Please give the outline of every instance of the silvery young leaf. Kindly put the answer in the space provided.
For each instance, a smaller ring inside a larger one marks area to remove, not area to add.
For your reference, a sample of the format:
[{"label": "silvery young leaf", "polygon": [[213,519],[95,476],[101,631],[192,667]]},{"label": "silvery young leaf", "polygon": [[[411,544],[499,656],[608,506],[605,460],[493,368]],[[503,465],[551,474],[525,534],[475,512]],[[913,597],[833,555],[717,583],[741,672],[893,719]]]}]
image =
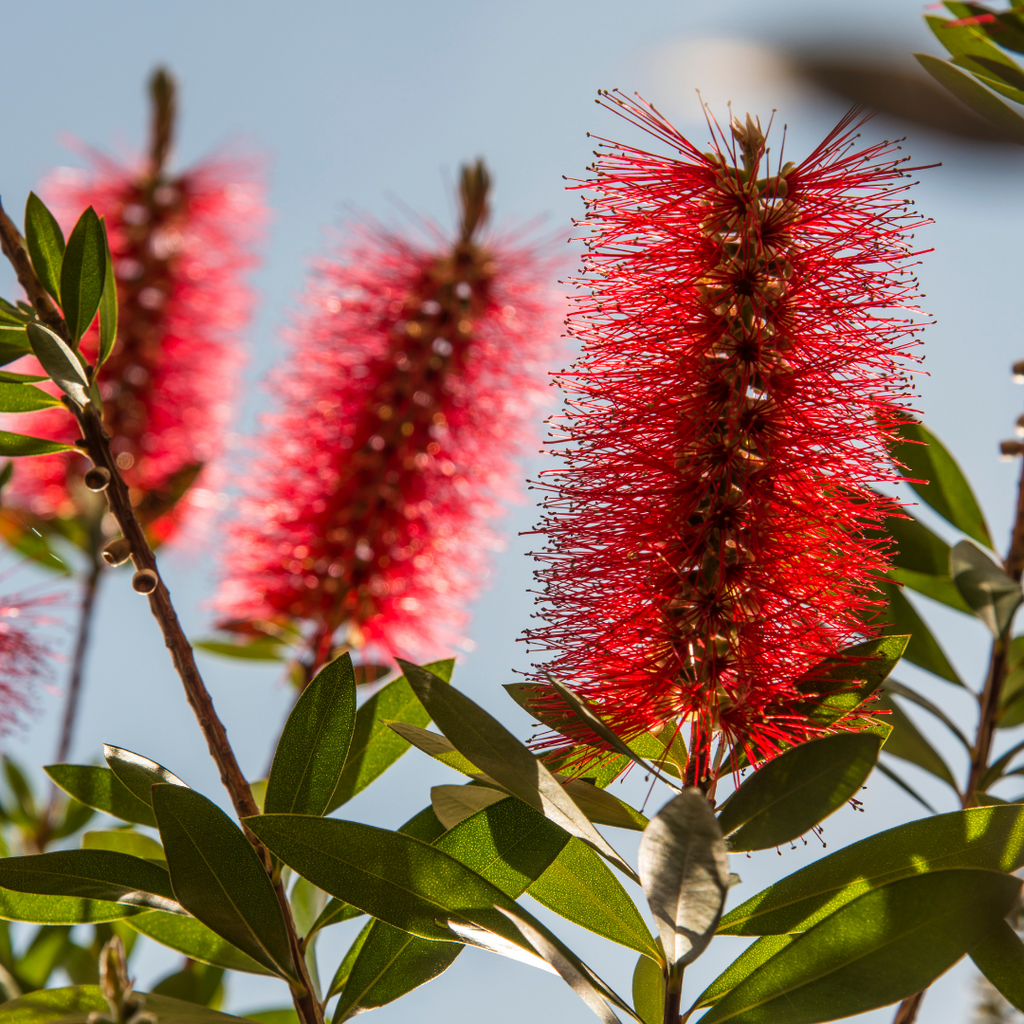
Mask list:
[{"label": "silvery young leaf", "polygon": [[721,829],[706,797],[697,788],[688,788],[668,803],[650,823],[644,833],[639,850],[639,871],[644,890],[657,925],[665,955],[671,967],[685,966],[697,958],[708,945],[719,922],[730,882],[727,852]]},{"label": "silvery young leaf", "polygon": [[104,757],[113,773],[122,784],[140,800],[151,805],[151,789],[154,784],[164,783],[189,788],[181,779],[156,762],[130,751],[104,743]]},{"label": "silvery young leaf", "polygon": [[1001,636],[1009,627],[1017,610],[1024,599],[1020,585],[975,544],[965,539],[954,546],[950,554],[950,573],[957,588],[976,616],[984,622],[996,637]]},{"label": "silvery young leaf", "polygon": [[26,328],[33,352],[48,375],[79,408],[83,410],[89,401],[89,382],[78,358],[59,336],[41,323],[29,323]]},{"label": "silvery young leaf", "polygon": [[30,192],[26,203],[25,220],[25,240],[33,267],[41,283],[49,294],[59,303],[60,299],[59,287],[61,267],[65,249],[65,241],[57,220],[35,193]]},{"label": "silvery young leaf", "polygon": [[586,842],[633,880],[638,880],[636,873],[608,843],[569,795],[565,789],[522,743],[499,722],[468,698],[425,669],[398,659],[406,678],[427,711],[444,734],[463,755],[504,788],[574,835]]}]

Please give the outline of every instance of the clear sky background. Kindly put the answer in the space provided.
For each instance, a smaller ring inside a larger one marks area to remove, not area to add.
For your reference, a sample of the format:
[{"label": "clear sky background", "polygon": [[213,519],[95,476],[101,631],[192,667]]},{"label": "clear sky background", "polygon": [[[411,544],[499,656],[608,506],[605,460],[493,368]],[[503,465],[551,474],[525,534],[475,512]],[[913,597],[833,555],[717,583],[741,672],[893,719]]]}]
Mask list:
[{"label": "clear sky background", "polygon": [[[8,2],[0,4],[4,52],[0,67],[0,195],[13,213],[51,167],[76,162],[61,142],[68,133],[109,152],[134,151],[146,133],[145,81],[156,63],[167,64],[181,84],[178,166],[186,166],[232,139],[267,158],[273,220],[256,284],[261,299],[246,340],[249,362],[238,431],[247,431],[270,400],[258,386],[282,356],[279,334],[328,228],[354,207],[389,220],[400,217],[395,200],[450,225],[452,183],[460,162],[483,155],[494,172],[499,225],[544,218],[544,229],[568,237],[570,219],[583,211],[578,197],[563,191],[562,175],[581,176],[593,147],[585,133],[636,138],[592,101],[598,88],[637,89],[704,143],[696,86],[723,119],[728,100],[765,118],[774,105],[790,130],[786,149],[793,159],[809,151],[843,112],[843,105],[804,93],[779,78],[769,51],[778,46],[822,47],[865,42],[876,51],[938,50],[922,23],[918,0],[772,0],[690,0],[462,2],[264,2]],[[1010,383],[1009,364],[1024,355],[1020,330],[1023,155],[991,147],[968,147],[911,128],[907,147],[919,164],[944,163],[923,173],[916,203],[936,223],[919,236],[936,249],[921,269],[925,306],[938,321],[926,334],[929,375],[919,380],[920,405],[928,421],[968,469],[1001,544],[1007,539],[1018,468],[997,460],[997,441],[1011,435],[1024,395]],[[73,755],[78,762],[96,759],[105,740],[152,756],[217,801],[227,802],[147,608],[120,573],[107,578]],[[443,977],[375,1016],[378,1021],[589,1021],[591,1013],[555,978],[471,949]],[[514,536],[534,523],[536,511],[525,504],[505,520],[510,548],[497,559],[489,590],[474,609],[475,652],[461,659],[454,682],[525,735],[528,723],[499,689],[528,661],[517,639],[531,614],[529,540]],[[202,667],[246,773],[262,777],[291,696],[274,668],[245,667],[203,656]],[[344,810],[346,816],[394,828],[426,803],[430,784],[457,781],[446,769],[413,752]],[[202,602],[211,593],[218,553],[213,541],[201,550],[170,550],[160,557],[173,594],[192,637],[210,629]],[[863,815],[844,808],[825,826],[829,850],[924,812],[883,778],[870,780]],[[965,678],[978,681],[987,655],[985,630],[929,606],[930,621]],[[823,852],[816,844],[733,859],[744,880],[737,901]],[[553,925],[593,967],[627,993],[635,956],[556,920]],[[61,700],[43,693],[40,714],[25,733],[5,740],[8,752],[33,768],[52,759]],[[923,1012],[934,1022],[962,1022],[969,1013],[974,972],[964,964],[938,983]],[[288,1002],[284,989],[271,981],[235,976],[225,1008],[239,1012]],[[720,939],[689,974],[687,990],[693,997],[743,948],[740,940]],[[178,964],[178,957],[150,944],[134,962],[142,990]],[[973,722],[971,704],[946,686],[903,668],[898,673]],[[329,979],[356,929],[330,929],[321,945],[321,973]],[[948,795],[911,767],[906,774],[944,810],[954,809]],[[865,130],[870,139],[904,132],[881,119]],[[623,795],[643,800],[641,780],[631,779]],[[0,287],[13,298],[13,277],[3,266]],[[868,1016],[873,1022],[892,1019],[888,1009]],[[58,638],[70,647],[70,625]]]}]

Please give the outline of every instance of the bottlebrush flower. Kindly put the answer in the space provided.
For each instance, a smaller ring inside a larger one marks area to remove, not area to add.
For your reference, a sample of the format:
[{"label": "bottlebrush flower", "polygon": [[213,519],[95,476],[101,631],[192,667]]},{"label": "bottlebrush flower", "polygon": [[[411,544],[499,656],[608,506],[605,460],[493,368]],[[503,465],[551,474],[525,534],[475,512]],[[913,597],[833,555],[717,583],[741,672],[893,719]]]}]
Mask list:
[{"label": "bottlebrush flower", "polygon": [[543,370],[558,332],[544,282],[551,262],[514,241],[480,237],[487,214],[488,178],[482,164],[462,170],[462,224],[456,240],[425,246],[374,223],[363,223],[336,257],[320,261],[291,335],[291,359],[271,380],[282,410],[267,420],[225,563],[225,576],[215,604],[228,628],[261,629],[271,623],[300,625],[309,647],[308,667],[320,665],[337,642],[374,654],[424,656],[450,647],[465,619],[464,609],[481,582],[495,537],[488,524],[505,498],[515,497],[516,461],[542,396]]},{"label": "bottlebrush flower", "polygon": [[[538,684],[548,671],[588,700],[623,737],[689,721],[694,780],[702,778],[715,732],[757,761],[815,731],[799,712],[794,680],[821,660],[864,637],[880,610],[874,583],[887,569],[887,542],[879,540],[878,524],[897,509],[869,485],[898,478],[887,468],[886,440],[905,417],[907,366],[918,330],[910,232],[923,222],[909,211],[901,162],[888,142],[855,152],[853,115],[847,117],[805,161],[771,169],[759,124],[733,122],[732,141],[716,128],[715,150],[702,154],[647,103],[604,94],[609,107],[675,150],[671,157],[604,141],[590,180],[571,187],[588,190],[585,269],[569,331],[582,342],[582,356],[570,371],[557,375],[568,405],[555,438],[561,467],[544,472],[547,549],[539,554],[544,624],[528,632],[528,640],[551,659],[536,667]],[[592,733],[569,726],[549,746],[592,741]]]},{"label": "bottlebrush flower", "polygon": [[62,600],[62,595],[46,594],[32,594],[27,591],[0,597],[0,736],[9,733],[34,706],[34,688],[48,676],[54,653],[38,636],[38,628],[54,624],[55,620],[41,610]]},{"label": "bottlebrush flower", "polygon": [[[159,73],[154,79],[155,106],[151,152],[147,160],[127,167],[94,153],[92,172],[59,171],[45,182],[42,192],[60,220],[70,226],[89,204],[106,217],[120,304],[118,339],[111,356],[98,372],[105,424],[118,465],[133,493],[139,515],[155,539],[164,541],[191,512],[212,504],[209,464],[220,455],[235,396],[235,383],[242,359],[237,337],[249,318],[254,296],[241,278],[256,262],[252,251],[266,219],[261,189],[251,162],[215,158],[175,176],[163,170],[170,143],[173,101],[170,79]],[[83,457],[63,454],[19,461],[8,493],[16,503],[43,519],[76,517],[90,498],[80,481],[89,464]],[[78,436],[73,418],[61,409],[35,413],[30,433],[69,442]],[[98,343],[95,329],[82,340],[83,351],[93,357]]]}]

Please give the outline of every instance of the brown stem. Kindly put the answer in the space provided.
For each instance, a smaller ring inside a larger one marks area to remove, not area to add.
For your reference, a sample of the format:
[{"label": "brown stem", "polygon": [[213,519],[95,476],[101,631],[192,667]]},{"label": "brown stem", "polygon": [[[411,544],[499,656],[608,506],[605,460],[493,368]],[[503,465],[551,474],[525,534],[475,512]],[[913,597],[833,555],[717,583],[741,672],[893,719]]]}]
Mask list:
[{"label": "brown stem", "polygon": [[82,598],[77,635],[60,738],[56,755],[56,763],[64,763],[69,755],[80,696],[85,661],[88,648],[96,600],[102,569],[102,562],[95,551],[91,555],[92,563],[84,579]]},{"label": "brown stem", "polygon": [[[962,807],[966,808],[974,805],[983,778],[988,769],[992,746],[1001,708],[1003,688],[1009,667],[1008,640],[1005,634],[993,642],[985,685],[979,699],[979,721],[974,745],[971,751],[971,764],[967,783],[962,796]],[[1005,572],[1019,583],[1024,575],[1024,461],[1022,461],[1021,477],[1018,489],[1017,509],[1008,552],[1003,564]],[[913,1024],[924,996],[924,991],[904,1000],[898,1008],[893,1024]]]},{"label": "brown stem", "polygon": [[[70,404],[84,437],[78,442],[95,466],[107,469],[110,482],[105,490],[108,506],[131,550],[131,557],[136,570],[151,570],[157,582],[149,597],[151,612],[158,623],[176,669],[236,813],[240,820],[260,813],[195,662],[192,649],[178,619],[167,588],[159,575],[156,559],[130,501],[129,492],[110,449],[109,438],[103,428],[101,415],[90,402],[83,410]],[[275,877],[272,856],[242,821],[242,829],[260,856],[274,884],[300,981],[289,983],[294,1004],[301,1024],[323,1024],[322,1010],[315,997],[287,899],[279,878]],[[16,270],[17,276],[39,317],[70,345],[71,339],[65,323],[40,284],[17,229],[0,206],[0,247]]]},{"label": "brown stem", "polygon": [[663,1024],[679,1024],[683,975],[683,968],[668,967],[665,973],[666,978],[665,997],[663,1016]]}]

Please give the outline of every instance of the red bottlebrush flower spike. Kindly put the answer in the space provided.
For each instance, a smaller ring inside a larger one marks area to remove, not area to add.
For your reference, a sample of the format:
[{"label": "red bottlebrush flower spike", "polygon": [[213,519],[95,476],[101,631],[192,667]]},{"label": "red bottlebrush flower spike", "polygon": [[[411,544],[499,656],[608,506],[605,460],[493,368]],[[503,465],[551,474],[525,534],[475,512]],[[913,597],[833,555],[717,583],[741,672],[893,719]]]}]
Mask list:
[{"label": "red bottlebrush flower spike", "polygon": [[54,653],[45,642],[39,639],[37,632],[39,628],[55,624],[56,620],[44,613],[43,609],[62,601],[62,595],[47,594],[39,595],[27,591],[0,596],[0,737],[22,723],[23,717],[34,708],[35,687],[49,676]]},{"label": "red bottlebrush flower spike", "polygon": [[[793,682],[816,663],[872,632],[863,623],[879,613],[874,582],[886,572],[888,547],[876,528],[896,507],[871,489],[871,482],[897,479],[887,467],[886,441],[903,414],[909,388],[905,368],[919,330],[909,233],[923,222],[909,212],[897,148],[887,143],[856,152],[850,116],[804,161],[770,170],[760,125],[733,121],[733,143],[721,135],[712,153],[699,152],[649,105],[605,93],[611,107],[677,151],[670,157],[604,142],[588,188],[585,273],[569,329],[583,344],[574,369],[557,376],[568,401],[559,436],[561,468],[544,473],[547,549],[539,555],[545,624],[527,633],[535,649],[552,655],[535,676],[540,685],[548,671],[586,699],[623,737],[691,724],[691,781],[703,779],[714,733],[757,761],[816,732]],[[588,730],[568,728],[548,746],[594,741]]]},{"label": "red bottlebrush flower spike", "polygon": [[[212,506],[214,481],[207,466],[220,455],[235,396],[235,383],[243,356],[237,346],[237,335],[249,319],[254,297],[241,278],[256,262],[252,251],[266,217],[262,204],[262,186],[253,180],[253,167],[239,161],[213,160],[173,177],[163,170],[170,145],[173,116],[173,84],[159,71],[153,81],[154,112],[151,154],[145,165],[131,169],[95,154],[92,174],[66,173],[52,176],[42,190],[60,220],[71,225],[89,204],[105,217],[117,281],[120,312],[117,345],[98,373],[106,429],[112,436],[111,446],[135,501],[138,514],[155,540],[166,540],[191,512]],[[90,464],[80,456],[57,455],[19,461],[8,493],[16,503],[43,520],[74,517],[103,503],[91,501],[80,480]],[[34,414],[31,433],[68,442],[78,436],[73,418],[61,409]],[[98,345],[95,327],[83,340],[83,350],[92,358]]]},{"label": "red bottlebrush flower spike", "polygon": [[307,669],[323,663],[337,641],[373,654],[422,657],[451,649],[496,540],[488,525],[504,498],[515,497],[516,460],[544,391],[544,365],[553,353],[558,324],[544,282],[551,263],[531,248],[478,237],[487,215],[488,176],[482,164],[462,170],[462,226],[456,241],[427,248],[374,224],[363,225],[339,259],[321,261],[291,338],[292,355],[284,371],[272,379],[283,410],[268,421],[226,562],[225,577],[215,604],[226,628],[250,630],[288,622],[303,628],[310,651]]}]

